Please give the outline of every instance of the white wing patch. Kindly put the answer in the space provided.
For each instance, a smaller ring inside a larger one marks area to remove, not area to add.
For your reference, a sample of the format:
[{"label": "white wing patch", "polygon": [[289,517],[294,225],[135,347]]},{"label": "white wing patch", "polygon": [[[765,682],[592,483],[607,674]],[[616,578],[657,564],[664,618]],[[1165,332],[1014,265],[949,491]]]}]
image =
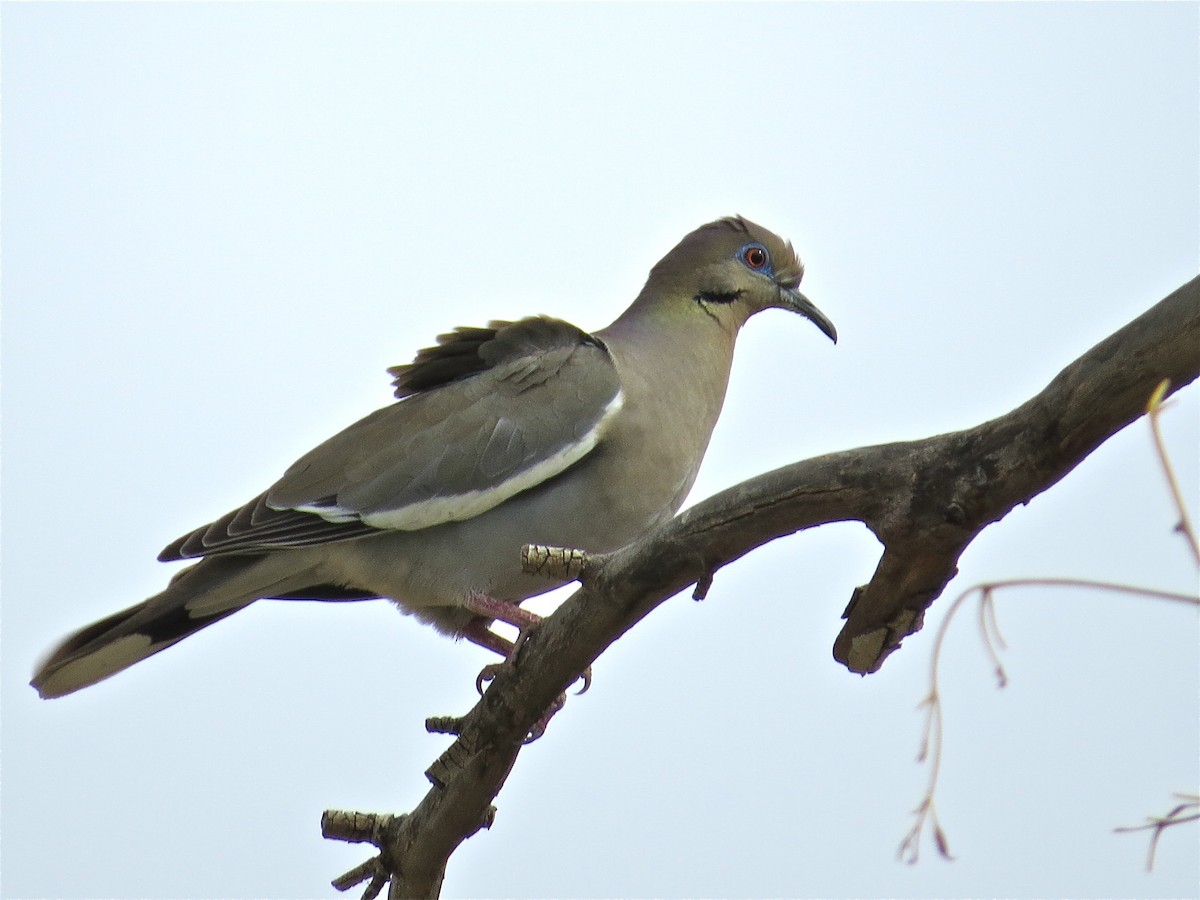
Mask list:
[{"label": "white wing patch", "polygon": [[582,459],[593,450],[623,406],[624,394],[618,391],[594,426],[578,440],[565,446],[553,455],[493,486],[460,494],[430,498],[398,508],[365,514],[338,506],[297,506],[296,510],[316,514],[330,522],[347,522],[360,521],[374,528],[398,530],[417,530],[454,521],[467,520],[483,513],[524,491],[564,471]]}]

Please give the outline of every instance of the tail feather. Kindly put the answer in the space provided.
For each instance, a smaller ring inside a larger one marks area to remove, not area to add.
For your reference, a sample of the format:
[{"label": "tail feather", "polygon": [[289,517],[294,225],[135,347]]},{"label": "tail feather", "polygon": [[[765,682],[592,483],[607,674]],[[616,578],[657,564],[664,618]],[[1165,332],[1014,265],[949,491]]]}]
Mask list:
[{"label": "tail feather", "polygon": [[[245,607],[285,583],[267,573],[254,571],[264,557],[222,557],[203,560],[178,574],[163,592],[143,602],[87,626],[64,639],[37,668],[31,684],[43,698],[60,697],[101,681],[166,648]],[[204,610],[193,608],[193,601],[202,597],[207,600]],[[225,601],[219,604],[211,602],[215,594]]]}]

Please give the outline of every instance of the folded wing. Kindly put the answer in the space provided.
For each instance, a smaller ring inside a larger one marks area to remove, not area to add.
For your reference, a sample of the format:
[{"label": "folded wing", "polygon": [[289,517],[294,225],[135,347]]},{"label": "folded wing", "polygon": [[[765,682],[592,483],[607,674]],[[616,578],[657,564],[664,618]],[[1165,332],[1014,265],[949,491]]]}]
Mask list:
[{"label": "folded wing", "polygon": [[600,442],[623,401],[616,369],[602,341],[561,320],[538,317],[514,322],[492,322],[488,328],[465,328],[440,337],[438,346],[422,350],[412,364],[390,369],[399,401],[360,420],[299,459],[270,490],[213,523],[176,540],[159,555],[164,560],[232,553],[244,553],[344,540],[390,529],[414,530],[471,518],[562,472],[585,457]]}]

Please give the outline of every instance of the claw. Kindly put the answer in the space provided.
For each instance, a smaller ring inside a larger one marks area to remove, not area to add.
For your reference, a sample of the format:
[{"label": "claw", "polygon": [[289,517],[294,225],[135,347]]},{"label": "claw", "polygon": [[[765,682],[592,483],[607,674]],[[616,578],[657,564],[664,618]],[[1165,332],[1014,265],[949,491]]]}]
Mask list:
[{"label": "claw", "polygon": [[534,725],[527,736],[521,743],[527,745],[537,740],[544,735],[547,726],[554,715],[564,707],[566,699],[564,694],[560,694],[543,715]]},{"label": "claw", "polygon": [[506,668],[512,665],[511,661],[508,659],[501,663],[490,664],[483,667],[477,676],[476,681],[476,688],[478,693],[482,696],[484,689],[484,684],[490,682]]}]

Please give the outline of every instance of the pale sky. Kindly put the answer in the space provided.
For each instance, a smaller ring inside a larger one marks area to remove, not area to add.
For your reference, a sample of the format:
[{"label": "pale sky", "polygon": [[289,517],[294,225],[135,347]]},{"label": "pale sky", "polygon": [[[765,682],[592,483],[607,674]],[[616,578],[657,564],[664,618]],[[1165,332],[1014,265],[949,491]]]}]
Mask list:
[{"label": "pale sky", "polygon": [[[325,807],[405,812],[426,792],[425,770],[449,741],[423,731],[427,715],[465,713],[487,653],[404,619],[390,604],[258,604],[107,682],[60,701],[40,701],[27,683],[37,659],[65,633],[157,593],[176,569],[154,561],[165,543],[254,496],[315,443],[392,398],[386,370],[452,327],[545,312],[598,329],[628,305],[651,267],[688,230],[738,212],[792,239],[808,267],[803,289],[839,327],[836,348],[803,320],[768,312],[743,332],[725,410],[692,500],[799,458],[970,427],[1027,399],[1077,356],[1197,273],[1200,242],[1200,48],[1197,4],[7,5],[3,6],[3,335],[2,882],[3,897],[332,897],[329,880],[367,857],[368,848],[322,841],[318,821]],[[861,525],[834,525],[782,539],[721,571],[705,603],[671,599],[597,661],[594,682],[521,757],[499,800],[495,827],[470,839],[451,860],[444,896],[1196,897],[1200,851],[1195,825],[1164,834],[1153,874],[1143,871],[1147,839],[1111,831],[1165,810],[1200,781],[1200,637],[1194,608],[1086,592],[1018,591],[999,597],[1010,687],[998,692],[969,614],[950,633],[943,668],[947,742],[939,806],[956,862],[940,861],[929,842],[917,867],[895,860],[926,775],[915,762],[933,634],[954,595],[983,579],[1087,576],[1185,592],[1197,582],[1142,421],[1111,440],[1058,486],[981,535],[925,627],[870,678],[849,675],[829,653],[853,588],[869,580],[880,546]],[[1194,517],[1200,512],[1200,404],[1195,386],[1180,393],[1163,424]]]}]

